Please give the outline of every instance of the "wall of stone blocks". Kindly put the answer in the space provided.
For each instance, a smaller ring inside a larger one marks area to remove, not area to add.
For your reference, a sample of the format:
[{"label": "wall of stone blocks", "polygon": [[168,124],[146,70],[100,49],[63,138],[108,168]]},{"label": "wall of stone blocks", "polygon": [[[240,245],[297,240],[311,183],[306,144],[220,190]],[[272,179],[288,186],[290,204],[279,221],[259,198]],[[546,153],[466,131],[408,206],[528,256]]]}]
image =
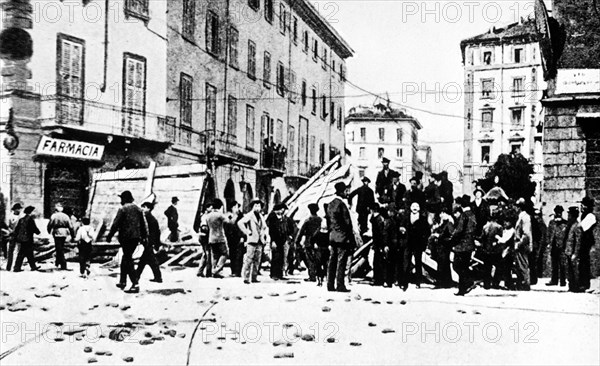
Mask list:
[{"label": "wall of stone blocks", "polygon": [[[576,118],[578,112],[587,112],[600,111],[600,106],[588,106],[574,105],[557,107],[546,106],[545,110],[544,141],[544,167],[545,179],[542,200],[546,205],[544,210],[546,222],[550,219],[550,215],[556,205],[562,205],[566,209],[571,206],[580,206],[581,199],[587,195],[596,199],[596,214],[600,222],[600,121]],[[600,223],[595,229],[596,244],[591,252],[592,264],[592,274],[600,277]]]}]

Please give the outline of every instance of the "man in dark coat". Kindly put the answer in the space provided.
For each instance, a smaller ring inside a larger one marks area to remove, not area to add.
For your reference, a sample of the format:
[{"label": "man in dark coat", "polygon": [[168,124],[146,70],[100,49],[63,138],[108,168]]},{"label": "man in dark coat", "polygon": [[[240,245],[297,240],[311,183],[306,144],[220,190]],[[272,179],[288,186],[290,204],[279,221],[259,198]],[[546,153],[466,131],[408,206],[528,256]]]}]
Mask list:
[{"label": "man in dark coat", "polygon": [[26,258],[32,271],[37,271],[38,269],[35,262],[33,250],[34,244],[34,235],[39,235],[40,231],[35,222],[34,213],[35,209],[33,206],[29,206],[24,209],[25,216],[21,217],[18,222],[14,232],[17,249],[18,251],[14,268],[14,272],[21,272],[21,268],[24,258]]},{"label": "man in dark coat", "polygon": [[278,204],[274,206],[273,210],[266,219],[266,223],[269,230],[269,234],[271,241],[271,251],[272,255],[271,262],[271,278],[275,280],[280,280],[284,279],[283,275],[284,259],[284,246],[290,234],[289,231],[289,225],[286,217],[283,215],[285,208],[284,204]]},{"label": "man in dark coat", "polygon": [[472,254],[475,249],[476,218],[471,209],[471,198],[467,195],[463,195],[458,201],[463,211],[456,225],[453,233],[451,239],[454,245],[453,249],[454,255],[454,269],[459,276],[459,282],[457,296],[463,296],[475,288],[473,277],[470,268],[470,263]]},{"label": "man in dark coat", "polygon": [[118,239],[123,253],[121,263],[120,281],[116,286],[125,290],[128,275],[133,285],[125,292],[130,293],[139,293],[139,289],[138,278],[134,267],[133,254],[139,243],[147,239],[147,229],[142,210],[134,203],[134,199],[130,191],[124,191],[119,196],[121,200],[122,207],[119,208],[107,237],[107,242],[111,242],[114,235],[118,232]]},{"label": "man in dark coat", "polygon": [[406,270],[404,278],[405,282],[401,285],[404,290],[408,287],[408,278],[412,260],[414,257],[415,267],[415,283],[417,288],[419,288],[422,280],[422,255],[426,248],[430,233],[430,228],[426,217],[421,212],[421,208],[418,202],[413,202],[410,207],[410,212],[406,218],[402,227],[405,229],[407,253],[406,257],[408,261],[405,266]]},{"label": "man in dark coat", "polygon": [[442,171],[439,175],[440,180],[438,184],[439,184],[439,189],[442,205],[447,208],[448,212],[452,211],[454,201],[453,192],[453,184],[448,179],[448,175],[447,171]]},{"label": "man in dark coat", "polygon": [[434,226],[432,230],[432,236],[434,247],[432,250],[434,254],[437,265],[436,288],[451,288],[453,285],[451,270],[450,254],[452,250],[452,247],[450,239],[454,231],[454,221],[451,215],[452,212],[447,209],[447,207],[443,207],[440,214],[440,222]]},{"label": "man in dark coat", "polygon": [[240,211],[241,207],[239,203],[235,201],[233,201],[230,206],[230,212],[233,218],[231,221],[226,221],[224,224],[224,228],[230,255],[230,259],[231,275],[234,277],[241,277],[243,262],[243,258],[245,253],[245,249],[243,243],[243,234],[239,228],[238,223],[242,216]]},{"label": "man in dark coat", "polygon": [[335,183],[336,197],[327,205],[327,217],[329,228],[329,239],[331,250],[328,266],[327,286],[329,291],[349,292],[345,285],[344,279],[350,250],[354,245],[354,236],[350,213],[348,209],[347,204],[343,201],[346,197],[347,185],[342,182]]},{"label": "man in dark coat", "polygon": [[154,207],[154,204],[150,202],[144,202],[142,205],[142,209],[144,213],[145,222],[148,229],[148,238],[144,244],[144,251],[139,261],[136,276],[140,279],[146,265],[150,266],[153,273],[154,278],[149,281],[153,282],[162,283],[162,276],[159,264],[154,251],[160,250],[161,245],[160,234],[161,236],[159,225],[157,219],[151,214]]},{"label": "man in dark coat", "polygon": [[363,185],[350,193],[348,198],[350,203],[351,203],[354,196],[357,196],[357,200],[356,204],[355,209],[358,215],[358,222],[361,235],[365,233],[368,229],[368,222],[369,212],[370,208],[374,205],[375,201],[375,196],[373,190],[369,187],[370,179],[366,176],[362,178]]},{"label": "man in dark coat", "polygon": [[590,197],[586,197],[581,201],[582,216],[581,214],[582,219],[578,229],[581,231],[581,247],[579,261],[580,259],[580,281],[579,285],[581,290],[586,290],[590,288],[591,274],[590,252],[595,244],[594,231],[596,224],[596,217],[593,212],[595,203],[594,199]]},{"label": "man in dark coat", "polygon": [[385,260],[386,256],[385,249],[388,245],[387,240],[387,236],[385,222],[386,217],[382,213],[382,209],[378,204],[376,204],[371,207],[371,221],[370,219],[372,230],[372,247],[374,252],[373,263],[373,286],[382,286],[385,278]]},{"label": "man in dark coat", "polygon": [[426,202],[425,208],[428,213],[436,215],[439,215],[441,207],[441,197],[439,192],[439,188],[435,182],[438,178],[438,175],[434,173],[430,178],[430,182],[425,188],[423,193],[425,198],[425,204]]},{"label": "man in dark coat", "polygon": [[474,193],[475,198],[471,204],[471,208],[476,218],[477,222],[476,233],[476,237],[481,236],[483,228],[489,220],[491,214],[489,205],[483,198],[484,194],[483,190],[477,188]]},{"label": "man in dark coat", "polygon": [[167,218],[167,226],[170,231],[169,241],[173,242],[177,242],[179,238],[178,227],[179,226],[178,221],[178,211],[176,207],[179,200],[178,197],[172,197],[171,204],[164,213]]},{"label": "man in dark coat", "polygon": [[397,172],[389,168],[390,160],[384,157],[382,160],[383,169],[378,173],[376,180],[376,187],[375,192],[377,195],[380,203],[387,203],[391,202],[392,190],[392,182],[394,177],[398,175]]},{"label": "man in dark coat", "polygon": [[410,180],[411,185],[410,189],[406,193],[406,199],[405,197],[406,206],[409,207],[415,202],[419,204],[420,210],[425,210],[425,197],[423,191],[419,187],[419,181],[416,177],[412,177]]},{"label": "man in dark coat", "polygon": [[401,283],[400,279],[403,278],[405,268],[404,265],[404,260],[406,248],[405,242],[400,237],[400,228],[403,221],[402,216],[403,210],[397,210],[395,204],[392,203],[387,206],[387,215],[385,219],[385,230],[386,234],[385,239],[386,262],[385,279],[385,286],[392,287],[394,283]]},{"label": "man in dark coat", "polygon": [[309,277],[304,281],[317,282],[317,255],[316,251],[318,250],[318,236],[322,223],[322,218],[317,215],[318,209],[318,205],[314,203],[307,205],[311,215],[303,222],[296,237],[296,244],[298,248],[302,247]]},{"label": "man in dark coat", "polygon": [[550,286],[555,286],[560,284],[560,286],[566,286],[567,270],[567,259],[565,256],[565,239],[567,232],[567,222],[563,217],[564,208],[558,204],[554,209],[554,218],[549,222],[546,240],[546,244],[551,252],[551,280],[545,285]]},{"label": "man in dark coat", "polygon": [[405,185],[400,182],[400,174],[397,174],[392,181],[392,202],[397,209],[401,208],[406,209],[404,199],[407,191]]},{"label": "man in dark coat", "polygon": [[582,292],[581,286],[579,285],[581,276],[580,272],[581,244],[581,232],[578,227],[579,208],[574,206],[568,208],[568,216],[566,229],[565,248],[565,254],[568,264],[568,278],[569,284],[568,288],[570,292]]}]

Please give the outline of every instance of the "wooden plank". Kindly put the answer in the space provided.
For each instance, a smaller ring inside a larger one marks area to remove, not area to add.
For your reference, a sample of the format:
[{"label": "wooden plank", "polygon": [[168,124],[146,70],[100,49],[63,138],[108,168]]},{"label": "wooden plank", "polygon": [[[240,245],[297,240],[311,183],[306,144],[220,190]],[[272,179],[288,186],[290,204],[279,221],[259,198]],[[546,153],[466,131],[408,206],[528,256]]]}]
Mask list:
[{"label": "wooden plank", "polygon": [[186,255],[190,253],[191,249],[187,248],[189,249],[186,249],[180,253],[176,255],[161,265],[161,267],[166,267],[174,263]]},{"label": "wooden plank", "polygon": [[193,251],[193,253],[188,256],[181,261],[180,262],[179,264],[183,266],[187,265],[190,262],[197,258],[201,257],[202,253],[201,251]]},{"label": "wooden plank", "polygon": [[188,165],[165,166],[157,167],[154,174],[155,178],[162,177],[177,176],[184,175],[188,176],[195,175],[205,175],[207,168],[205,164],[186,164]]}]

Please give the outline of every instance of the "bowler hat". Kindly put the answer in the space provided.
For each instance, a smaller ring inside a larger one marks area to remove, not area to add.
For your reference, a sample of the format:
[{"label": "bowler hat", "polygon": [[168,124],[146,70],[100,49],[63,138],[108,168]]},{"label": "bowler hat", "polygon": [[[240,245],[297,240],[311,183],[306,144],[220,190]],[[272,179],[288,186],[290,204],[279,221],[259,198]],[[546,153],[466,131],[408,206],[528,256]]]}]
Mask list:
[{"label": "bowler hat", "polygon": [[588,196],[587,196],[583,198],[581,202],[582,205],[588,207],[594,207],[595,203],[594,199]]},{"label": "bowler hat", "polygon": [[482,189],[478,187],[478,189],[477,187],[474,191],[474,196],[477,192],[481,192],[483,196],[484,194],[485,196],[485,192],[482,190],[484,189]]},{"label": "bowler hat", "polygon": [[460,197],[456,200],[458,204],[462,207],[466,207],[470,205],[471,201],[471,197],[469,195],[465,194],[464,195]]},{"label": "bowler hat", "polygon": [[337,193],[338,192],[342,192],[346,190],[347,189],[347,185],[343,182],[339,182],[335,184],[334,187]]},{"label": "bowler hat", "polygon": [[382,159],[382,163],[390,163],[390,160],[388,158],[384,157]]},{"label": "bowler hat", "polygon": [[273,211],[278,211],[283,210],[287,207],[282,203],[281,203],[274,205]]},{"label": "bowler hat", "polygon": [[12,206],[11,210],[18,210],[23,208],[23,207],[20,203],[16,203]]},{"label": "bowler hat", "polygon": [[558,205],[554,208],[554,212],[557,213],[563,213],[564,211],[564,210],[563,206],[559,205]]},{"label": "bowler hat", "polygon": [[579,208],[576,206],[572,206],[568,208],[568,213],[570,214],[574,214],[578,215],[579,213]]},{"label": "bowler hat", "polygon": [[134,200],[134,199],[131,192],[127,190],[125,191],[124,191],[118,196],[124,201],[129,202],[133,202]]},{"label": "bowler hat", "polygon": [[366,176],[365,175],[362,179],[363,182],[369,183],[372,181]]},{"label": "bowler hat", "polygon": [[314,203],[312,203],[308,205],[308,208],[310,212],[316,212],[320,209],[319,208],[318,204]]},{"label": "bowler hat", "polygon": [[34,211],[35,209],[35,207],[31,206],[29,206],[25,208],[24,211],[25,214],[28,215]]},{"label": "bowler hat", "polygon": [[179,201],[179,198],[175,196],[173,198],[172,196],[171,202],[174,203]]}]

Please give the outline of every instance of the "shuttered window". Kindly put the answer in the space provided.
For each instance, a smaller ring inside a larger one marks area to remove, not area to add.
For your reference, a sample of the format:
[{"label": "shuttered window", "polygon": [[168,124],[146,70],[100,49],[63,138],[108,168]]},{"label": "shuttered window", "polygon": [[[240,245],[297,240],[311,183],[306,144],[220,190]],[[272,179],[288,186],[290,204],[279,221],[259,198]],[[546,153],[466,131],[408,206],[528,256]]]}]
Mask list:
[{"label": "shuttered window", "polygon": [[206,97],[205,106],[206,130],[213,131],[216,126],[216,118],[217,88],[207,83],[206,86]]},{"label": "shuttered window", "polygon": [[196,0],[183,0],[183,16],[182,33],[184,37],[193,40],[195,33],[195,28],[196,24],[195,19],[195,10]]},{"label": "shuttered window", "polygon": [[58,41],[57,70],[57,76],[58,94],[65,97],[58,106],[59,117],[68,121],[78,123],[83,123],[83,105],[81,101],[83,97],[84,56],[84,45],[83,41],[62,35],[59,35]]},{"label": "shuttered window", "polygon": [[193,104],[192,105],[193,97],[193,81],[192,77],[184,73],[181,73],[180,80],[180,118],[182,126],[192,126]]},{"label": "shuttered window", "polygon": [[255,150],[255,111],[253,106],[247,104],[246,109],[246,147],[251,150]]}]

